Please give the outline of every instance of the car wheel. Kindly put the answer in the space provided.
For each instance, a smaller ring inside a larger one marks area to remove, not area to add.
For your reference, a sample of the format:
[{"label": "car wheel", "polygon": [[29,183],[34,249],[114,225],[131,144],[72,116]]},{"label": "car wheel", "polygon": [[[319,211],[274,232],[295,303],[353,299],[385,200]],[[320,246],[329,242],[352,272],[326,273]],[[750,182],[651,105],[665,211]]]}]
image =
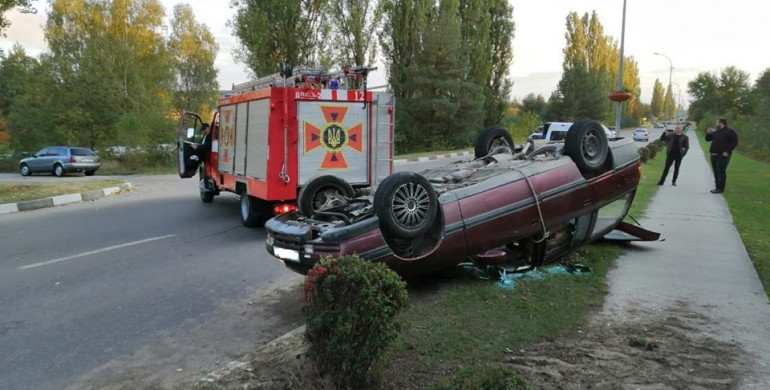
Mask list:
[{"label": "car wheel", "polygon": [[580,121],[573,124],[570,128],[565,139],[564,154],[570,156],[582,173],[598,173],[604,166],[609,153],[608,141],[603,129],[599,123],[595,121]]},{"label": "car wheel", "polygon": [[250,196],[246,191],[243,191],[240,196],[240,205],[242,224],[247,227],[258,227],[263,225],[265,221],[265,212],[266,206],[264,201],[258,198]]},{"label": "car wheel", "polygon": [[335,176],[329,175],[324,175],[312,178],[303,186],[298,195],[298,207],[300,212],[303,216],[310,217],[317,211],[326,208],[339,204],[346,198],[353,198],[355,193],[351,185],[345,180]]},{"label": "car wheel", "polygon": [[200,197],[202,202],[205,203],[212,203],[214,199],[215,195],[214,192],[206,190],[207,189],[200,189]]},{"label": "car wheel", "polygon": [[514,146],[513,140],[510,134],[506,129],[499,127],[488,127],[479,134],[474,144],[474,153],[476,158],[480,158],[489,155],[491,150],[492,150],[496,147],[505,146],[512,149]]},{"label": "car wheel", "polygon": [[53,171],[55,176],[60,177],[64,176],[64,172],[65,173],[63,168],[62,165],[57,163],[57,164],[54,165],[54,167]]},{"label": "car wheel", "polygon": [[94,170],[90,171],[86,171],[84,172],[85,176],[94,176],[96,171],[92,171]]},{"label": "car wheel", "polygon": [[23,176],[28,176],[32,173],[31,172],[27,164],[21,164],[20,167],[20,174]]},{"label": "car wheel", "polygon": [[397,238],[411,239],[423,236],[432,226],[436,219],[438,211],[438,201],[436,192],[428,180],[421,175],[411,172],[398,172],[384,179],[375,193],[374,200],[375,211],[379,219],[381,229],[387,234]]}]

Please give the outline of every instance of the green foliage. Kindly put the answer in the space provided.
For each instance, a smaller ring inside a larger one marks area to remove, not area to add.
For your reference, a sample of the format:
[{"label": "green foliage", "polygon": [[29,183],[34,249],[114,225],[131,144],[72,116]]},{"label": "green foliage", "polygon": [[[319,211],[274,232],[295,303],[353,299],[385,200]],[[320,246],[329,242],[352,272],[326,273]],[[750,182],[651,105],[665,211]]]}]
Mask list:
[{"label": "green foliage", "polygon": [[652,154],[650,150],[646,145],[645,147],[639,148],[638,151],[640,158],[640,159],[642,163],[646,163],[651,158],[651,154]]},{"label": "green foliage", "polygon": [[324,15],[327,10],[327,0],[243,0],[231,3],[236,11],[232,24],[233,31],[240,44],[235,50],[236,58],[247,65],[257,76],[264,76],[275,73],[285,64],[296,68],[304,66],[316,66],[320,48],[325,47],[319,39],[317,32],[323,30]]},{"label": "green foliage", "polygon": [[503,122],[505,127],[513,137],[514,143],[520,144],[526,141],[527,137],[539,127],[542,125],[542,120],[536,113],[530,112],[525,112],[515,116],[516,117],[505,118]]},{"label": "green foliage", "polygon": [[575,121],[587,118],[592,118],[603,122],[606,118],[607,91],[611,88],[611,81],[608,74],[581,66],[575,66],[564,71],[562,78],[559,82],[558,88],[551,97],[549,104],[548,119],[554,121]]},{"label": "green foliage", "polygon": [[329,373],[334,380],[346,386],[362,389],[368,378],[370,368],[381,359],[383,351],[398,336],[400,328],[395,316],[408,306],[408,297],[405,284],[396,273],[381,263],[373,263],[354,256],[344,256],[337,259],[325,258],[308,273],[304,285],[305,303],[302,309],[306,319],[306,337],[309,342],[309,354],[320,371]]},{"label": "green foliage", "polygon": [[664,94],[663,87],[660,81],[656,79],[653,90],[652,100],[651,101],[650,108],[652,116],[654,117],[656,121],[661,120],[665,118],[664,101]]},{"label": "green foliage", "polygon": [[649,150],[650,154],[650,159],[654,159],[657,153],[660,149],[660,146],[654,142],[650,143],[645,147]]},{"label": "green foliage", "polygon": [[431,390],[475,390],[479,389],[490,390],[530,390],[535,388],[528,383],[522,375],[499,364],[491,365],[476,365],[464,368],[457,372],[454,377],[449,381],[445,381],[430,387]]}]

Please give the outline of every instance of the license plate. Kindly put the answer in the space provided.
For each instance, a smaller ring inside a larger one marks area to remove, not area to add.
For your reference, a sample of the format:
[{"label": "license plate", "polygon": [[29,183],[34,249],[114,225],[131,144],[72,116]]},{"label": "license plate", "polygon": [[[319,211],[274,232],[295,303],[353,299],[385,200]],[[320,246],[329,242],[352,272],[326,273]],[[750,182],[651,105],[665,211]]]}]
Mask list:
[{"label": "license plate", "polygon": [[299,252],[295,250],[288,249],[276,247],[273,248],[275,256],[281,259],[295,261],[299,261]]},{"label": "license plate", "polygon": [[87,162],[88,163],[93,162],[93,159],[89,158],[83,158],[79,161],[83,162]]}]

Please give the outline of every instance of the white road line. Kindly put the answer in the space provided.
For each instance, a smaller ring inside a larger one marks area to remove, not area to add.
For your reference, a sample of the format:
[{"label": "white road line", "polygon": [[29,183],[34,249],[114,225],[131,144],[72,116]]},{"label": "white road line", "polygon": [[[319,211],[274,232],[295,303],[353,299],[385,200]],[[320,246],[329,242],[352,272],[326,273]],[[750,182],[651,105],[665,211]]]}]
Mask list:
[{"label": "white road line", "polygon": [[116,245],[82,253],[61,258],[38,263],[18,267],[18,269],[23,270],[37,267],[56,263],[72,259],[91,255],[104,252],[122,248],[130,246],[137,245],[168,238],[176,236],[173,234],[169,234],[171,235],[160,236],[132,242]]}]

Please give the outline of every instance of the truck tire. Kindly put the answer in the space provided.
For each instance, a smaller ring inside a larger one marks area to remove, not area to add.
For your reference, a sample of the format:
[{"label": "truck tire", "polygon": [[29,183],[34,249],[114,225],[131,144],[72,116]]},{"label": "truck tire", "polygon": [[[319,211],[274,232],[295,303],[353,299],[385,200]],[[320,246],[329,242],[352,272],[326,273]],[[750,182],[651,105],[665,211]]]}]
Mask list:
[{"label": "truck tire", "polygon": [[245,191],[240,194],[240,204],[241,216],[243,225],[250,228],[263,226],[266,220],[265,216],[266,204],[263,200],[251,196]]},{"label": "truck tire", "polygon": [[438,201],[436,192],[428,180],[421,175],[411,172],[399,172],[389,176],[383,180],[375,193],[373,206],[379,219],[381,229],[385,234],[395,238],[412,239],[425,235],[436,221],[438,210]]},{"label": "truck tire", "polygon": [[564,154],[570,156],[582,174],[595,174],[600,172],[603,168],[608,157],[609,152],[608,139],[602,127],[598,122],[589,120],[575,122],[570,128],[566,136],[564,150]]},{"label": "truck tire", "polygon": [[480,158],[488,155],[493,148],[501,146],[507,146],[512,150],[514,147],[514,142],[509,132],[505,129],[501,127],[487,127],[478,135],[474,144],[474,152],[475,158]]},{"label": "truck tire", "polygon": [[299,192],[297,201],[299,210],[302,215],[306,217],[311,217],[317,211],[327,207],[335,205],[342,197],[350,199],[354,197],[355,193],[351,185],[346,181],[336,176],[328,175],[323,175],[312,178],[306,182]]}]

